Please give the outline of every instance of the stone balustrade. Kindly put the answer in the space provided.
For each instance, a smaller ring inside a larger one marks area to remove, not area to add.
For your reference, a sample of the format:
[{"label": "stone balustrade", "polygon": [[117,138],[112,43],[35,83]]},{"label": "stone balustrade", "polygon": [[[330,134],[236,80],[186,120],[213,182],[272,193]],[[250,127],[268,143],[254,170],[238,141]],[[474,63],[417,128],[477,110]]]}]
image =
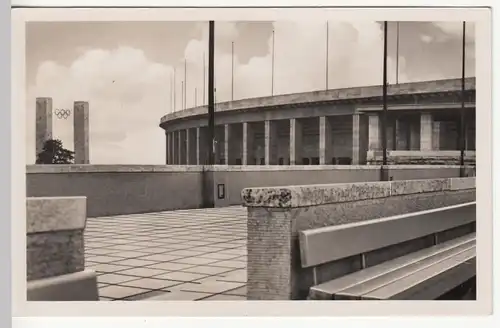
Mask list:
[{"label": "stone balustrade", "polygon": [[27,235],[27,301],[98,301],[97,281],[95,271],[85,270],[84,247],[84,230],[87,218],[86,211],[86,197],[27,197],[26,227]]},{"label": "stone balustrade", "polygon": [[[341,265],[327,265],[320,267],[313,273],[311,269],[300,267],[300,253],[298,239],[299,231],[327,226],[341,225],[448,206],[475,201],[475,178],[446,178],[442,179],[408,180],[381,182],[371,182],[313,185],[254,188],[242,189],[241,195],[243,203],[248,209],[248,268],[247,300],[282,300],[305,299],[309,288],[313,285],[313,281],[320,275],[322,280],[335,278],[350,272],[358,259],[351,259]],[[463,231],[446,232],[460,235]],[[398,250],[387,250],[394,253]],[[476,227],[466,227],[470,230]]]}]

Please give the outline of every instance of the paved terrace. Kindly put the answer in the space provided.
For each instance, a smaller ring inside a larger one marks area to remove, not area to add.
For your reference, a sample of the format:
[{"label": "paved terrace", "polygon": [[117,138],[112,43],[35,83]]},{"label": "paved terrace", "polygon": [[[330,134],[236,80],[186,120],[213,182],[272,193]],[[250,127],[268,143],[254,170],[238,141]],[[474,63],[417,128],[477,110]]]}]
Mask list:
[{"label": "paved terrace", "polygon": [[185,210],[129,215],[89,218],[85,232],[86,267],[93,269],[98,273],[98,283],[100,299],[105,301],[122,300],[144,300],[153,297],[157,300],[246,300],[246,268],[247,258],[246,243],[247,239],[246,208],[238,206],[224,208]]}]

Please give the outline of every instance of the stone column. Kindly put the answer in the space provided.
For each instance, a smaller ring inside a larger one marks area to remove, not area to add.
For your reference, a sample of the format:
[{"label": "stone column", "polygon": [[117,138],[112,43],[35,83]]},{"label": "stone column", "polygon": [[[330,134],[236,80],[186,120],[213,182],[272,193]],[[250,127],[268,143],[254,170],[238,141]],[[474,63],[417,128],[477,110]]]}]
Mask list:
[{"label": "stone column", "polygon": [[170,156],[170,152],[169,154],[170,148],[170,137],[168,133],[169,132],[165,132],[165,145],[166,159],[165,164],[167,165],[169,164]]},{"label": "stone column", "polygon": [[75,164],[89,164],[89,103],[84,101],[75,101],[74,104],[74,142],[75,160]]},{"label": "stone column", "polygon": [[177,130],[179,131],[176,131],[177,140],[176,144],[176,163],[177,165],[181,165],[182,163],[182,145],[181,130]]},{"label": "stone column", "polygon": [[441,122],[437,121],[433,121],[435,122],[432,122],[432,139],[431,137],[432,143],[432,149],[435,150],[440,150],[441,146],[440,142],[440,138]]},{"label": "stone column", "polygon": [[429,113],[422,113],[420,117],[420,150],[424,151],[428,151],[433,149],[433,119],[431,114]]},{"label": "stone column", "polygon": [[416,119],[413,119],[413,115],[412,117],[412,121],[411,121],[409,126],[410,130],[409,150],[415,151],[416,150],[418,151],[420,148],[420,120]]},{"label": "stone column", "polygon": [[229,145],[230,147],[231,128],[229,124],[225,124],[224,127],[224,163],[225,165],[229,165],[230,148]]},{"label": "stone column", "polygon": [[360,115],[358,114],[353,114],[352,119],[352,164],[357,166],[360,162],[360,155],[359,157],[360,149]]},{"label": "stone column", "polygon": [[278,125],[277,121],[266,120],[265,123],[265,165],[278,165]]},{"label": "stone column", "polygon": [[319,143],[320,161],[320,165],[324,165],[330,163],[332,156],[333,152],[332,141],[332,127],[330,122],[330,118],[325,116],[321,116],[319,120],[319,127],[320,139]]},{"label": "stone column", "polygon": [[243,126],[243,131],[242,146],[243,150],[242,159],[242,165],[250,165],[251,158],[253,157],[254,132],[250,123],[244,121]]},{"label": "stone column", "polygon": [[174,165],[175,163],[175,132],[170,132],[170,152],[171,156],[170,165]]},{"label": "stone column", "polygon": [[175,157],[175,149],[176,145],[175,140],[175,132],[171,132],[170,134],[171,138],[170,137],[171,149],[171,165],[176,164]]},{"label": "stone column", "polygon": [[396,122],[396,150],[409,150],[410,146],[409,144],[410,130],[410,125],[408,121],[403,119],[397,119]]},{"label": "stone column", "polygon": [[200,150],[200,145],[201,129],[202,128],[198,127],[196,129],[196,165],[202,165],[201,161]]},{"label": "stone column", "polygon": [[52,139],[52,98],[36,98],[36,150],[35,159],[39,153],[42,152],[45,141]]},{"label": "stone column", "polygon": [[171,132],[169,134],[169,165],[171,165],[175,163],[174,158],[174,134],[175,133]]},{"label": "stone column", "polygon": [[180,164],[185,165],[187,164],[188,153],[187,152],[187,140],[188,130],[184,129],[182,130],[180,130],[180,155],[181,153],[180,160]]},{"label": "stone column", "polygon": [[186,140],[185,144],[186,154],[185,153],[186,161],[186,165],[187,165],[194,164],[190,162],[190,158],[191,148],[190,144],[191,142],[190,129],[186,129],[185,131],[186,135]]},{"label": "stone column", "polygon": [[290,165],[300,165],[302,162],[302,139],[303,131],[301,122],[295,118],[291,118],[290,121]]},{"label": "stone column", "polygon": [[369,123],[368,131],[369,137],[368,135],[369,142],[368,149],[371,150],[379,150],[381,149],[380,138],[380,134],[379,115],[377,114],[373,115],[373,114],[368,116],[368,125]]}]

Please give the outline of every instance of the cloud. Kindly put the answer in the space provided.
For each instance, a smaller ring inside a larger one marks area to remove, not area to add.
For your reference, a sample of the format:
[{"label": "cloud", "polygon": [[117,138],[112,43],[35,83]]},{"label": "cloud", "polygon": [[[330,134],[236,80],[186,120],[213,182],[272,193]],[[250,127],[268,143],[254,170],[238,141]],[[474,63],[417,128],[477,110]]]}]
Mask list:
[{"label": "cloud", "polygon": [[[463,22],[433,22],[432,24],[438,28],[442,33],[439,34],[439,38],[442,40],[446,40],[456,38],[462,38],[463,32]],[[473,41],[475,36],[475,24],[470,22],[466,22],[466,27],[465,32],[467,40]]]},{"label": "cloud", "polygon": [[[150,61],[141,50],[125,47],[121,47],[111,51],[95,49],[86,52],[67,67],[51,62],[46,62],[40,65],[36,78],[36,84],[28,89],[27,106],[28,125],[27,132],[27,162],[34,162],[35,104],[36,97],[53,97],[53,108],[72,108],[74,101],[82,100],[89,101],[90,131],[90,158],[93,163],[164,163],[164,155],[160,154],[164,147],[164,134],[158,126],[159,118],[168,110],[169,98],[169,80],[171,67]],[[73,149],[73,134],[72,119],[60,120],[54,117],[53,129],[55,137],[62,139],[66,148]],[[148,135],[148,138],[130,139],[132,135]]]}]

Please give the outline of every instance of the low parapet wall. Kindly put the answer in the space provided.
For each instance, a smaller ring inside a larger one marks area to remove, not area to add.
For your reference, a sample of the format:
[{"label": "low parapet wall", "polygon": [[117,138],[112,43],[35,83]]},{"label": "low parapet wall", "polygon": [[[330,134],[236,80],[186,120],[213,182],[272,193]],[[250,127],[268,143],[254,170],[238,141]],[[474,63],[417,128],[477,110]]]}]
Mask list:
[{"label": "low parapet wall", "polygon": [[[387,152],[387,163],[391,165],[460,165],[460,151],[423,151],[393,150]],[[383,151],[367,151],[367,163],[373,165],[381,165],[383,161]],[[476,156],[475,151],[466,151],[464,154],[464,163],[470,167],[466,168],[468,172],[475,172]]]},{"label": "low parapet wall", "polygon": [[198,166],[130,165],[35,165],[27,167],[27,197],[63,196],[87,196],[88,217],[164,211],[178,209],[200,208],[202,204],[202,167]]},{"label": "low parapet wall", "polygon": [[84,247],[84,230],[86,222],[86,197],[42,197],[40,198],[27,198],[27,214],[26,219],[27,241],[27,301],[69,301],[98,300],[97,283],[95,271],[85,270]]},{"label": "low parapet wall", "polygon": [[[353,271],[356,259],[341,266],[325,265],[317,268],[314,274],[311,268],[301,268],[298,235],[299,231],[308,229],[352,223],[471,202],[475,201],[475,178],[449,178],[443,179],[409,180],[401,181],[311,185],[258,188],[247,188],[240,193],[244,206],[248,207],[247,278],[247,300],[279,300],[304,299],[313,283],[315,273],[318,280],[330,280]],[[462,234],[463,230],[450,233]],[[399,252],[396,248],[391,252]]]},{"label": "low parapet wall", "polygon": [[[250,187],[284,186],[288,185],[380,181],[380,166],[340,166],[334,165],[302,166],[211,166],[123,165],[29,165],[27,169],[27,197],[72,196],[86,196],[88,217],[164,211],[168,210],[202,208],[204,201],[202,191],[207,186],[214,189],[214,196],[212,200],[216,207],[241,204],[240,190]],[[388,166],[389,176],[395,180],[459,177],[460,173],[460,166]]]}]

